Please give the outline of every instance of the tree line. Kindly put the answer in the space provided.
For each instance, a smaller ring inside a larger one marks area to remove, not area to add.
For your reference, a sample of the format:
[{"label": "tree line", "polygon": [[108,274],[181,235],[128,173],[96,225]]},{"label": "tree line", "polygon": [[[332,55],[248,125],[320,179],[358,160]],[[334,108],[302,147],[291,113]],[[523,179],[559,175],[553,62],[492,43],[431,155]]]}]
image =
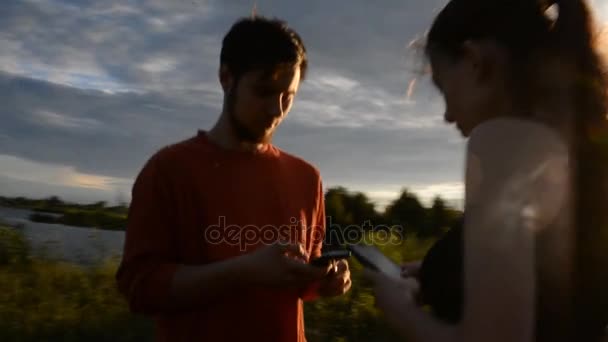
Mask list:
[{"label": "tree line", "polygon": [[[344,230],[355,228],[363,232],[383,228],[406,235],[413,234],[420,238],[437,236],[453,225],[461,217],[462,213],[448,205],[445,200],[438,196],[434,198],[431,205],[427,207],[421,202],[417,196],[406,188],[382,210],[378,210],[375,203],[364,193],[351,191],[344,187],[339,186],[330,188],[325,193],[325,211],[329,236],[334,230],[339,230],[344,237]],[[90,227],[114,230],[125,230],[129,206],[125,203],[111,206],[103,201],[86,204],[80,204],[67,202],[56,196],[40,199],[33,199],[22,197],[0,197],[0,206],[31,210],[35,212],[30,215],[32,222],[59,223],[73,226]]]},{"label": "tree line", "polygon": [[[325,207],[328,231],[335,229],[345,230],[355,226],[364,232],[370,230],[387,229],[402,234],[402,236],[411,235],[421,238],[433,237],[441,234],[454,225],[462,217],[462,212],[451,207],[439,196],[434,198],[430,207],[425,207],[416,195],[404,188],[398,197],[390,202],[383,211],[379,211],[369,197],[360,192],[352,192],[343,187],[329,188],[325,195]],[[340,234],[344,236],[349,234]]]}]

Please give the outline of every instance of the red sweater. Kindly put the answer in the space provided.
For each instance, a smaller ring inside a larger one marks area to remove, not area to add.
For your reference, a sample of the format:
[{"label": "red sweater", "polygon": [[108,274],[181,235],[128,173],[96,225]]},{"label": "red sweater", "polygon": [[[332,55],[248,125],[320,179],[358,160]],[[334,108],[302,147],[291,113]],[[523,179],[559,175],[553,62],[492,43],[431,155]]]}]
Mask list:
[{"label": "red sweater", "polygon": [[227,295],[196,309],[180,312],[170,312],[168,302],[172,279],[178,264],[201,265],[242,255],[268,243],[278,240],[279,236],[289,236],[303,244],[312,257],[320,255],[325,226],[325,218],[322,185],[318,170],[306,162],[271,145],[265,152],[256,154],[222,149],[209,141],[205,132],[200,131],[195,137],[164,148],[151,157],[140,172],[133,187],[123,258],[116,275],[119,289],[127,298],[132,311],[156,316],[156,341],[305,341],[302,300],[297,291],[259,288],[251,288],[239,293]]}]

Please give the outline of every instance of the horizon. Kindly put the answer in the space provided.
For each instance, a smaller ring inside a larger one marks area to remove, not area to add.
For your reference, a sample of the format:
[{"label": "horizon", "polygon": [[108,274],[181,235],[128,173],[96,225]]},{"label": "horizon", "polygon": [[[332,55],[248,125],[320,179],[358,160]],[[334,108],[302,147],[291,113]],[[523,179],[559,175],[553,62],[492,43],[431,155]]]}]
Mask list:
[{"label": "horizon", "polygon": [[[121,206],[130,207],[130,201],[126,201],[124,197],[118,195],[112,200],[105,200],[103,199],[95,201],[86,201],[71,200],[54,195],[34,197],[20,196],[6,196],[0,193],[0,199],[6,199],[11,200],[20,199],[24,199],[28,201],[47,201],[53,198],[55,198],[67,205],[86,206],[100,203],[104,203],[106,207],[117,207]],[[447,200],[437,195],[443,201],[449,209],[457,210],[459,211],[463,210],[463,202],[459,200]],[[433,199],[427,201],[420,198],[414,193],[406,189],[410,193],[414,194],[423,206],[428,209],[432,206]],[[371,198],[367,194],[363,193],[374,205],[374,209],[378,212],[381,213],[385,211],[387,206],[385,205],[379,206],[371,200]],[[351,195],[358,193],[358,192],[347,189],[345,190]],[[388,199],[386,203],[392,202],[398,199],[398,195],[397,197]],[[331,188],[325,189],[325,193],[331,189],[335,189],[341,186],[337,186],[336,188]],[[0,208],[3,207],[0,203]]]}]

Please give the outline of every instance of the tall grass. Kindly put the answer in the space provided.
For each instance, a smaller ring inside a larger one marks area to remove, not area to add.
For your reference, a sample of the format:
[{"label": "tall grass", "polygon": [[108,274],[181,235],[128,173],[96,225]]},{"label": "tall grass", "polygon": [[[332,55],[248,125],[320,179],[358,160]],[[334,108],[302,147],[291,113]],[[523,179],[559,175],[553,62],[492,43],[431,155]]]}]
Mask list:
[{"label": "tall grass", "polygon": [[18,230],[0,225],[0,341],[90,341],[144,341],[152,339],[152,327],[149,319],[133,315],[129,313],[125,302],[115,289],[114,276],[117,264],[114,260],[94,267],[85,267],[63,262],[42,260],[31,256],[27,243]]},{"label": "tall grass", "polygon": [[[114,276],[118,264],[116,259],[91,267],[83,266],[33,257],[28,245],[20,230],[0,225],[0,341],[85,341],[89,342],[104,341],[149,341],[153,339],[153,327],[150,319],[131,314],[125,301],[116,290]],[[375,308],[372,294],[361,275],[361,265],[351,260],[353,286],[350,292],[340,297],[309,302],[305,306],[305,316],[308,341],[313,342],[366,341],[393,341],[397,339],[384,322],[379,311]],[[381,247],[393,260],[400,262],[416,259],[422,256],[430,243],[407,238],[402,245]]]},{"label": "tall grass", "polygon": [[[375,306],[373,292],[362,276],[362,266],[352,257],[349,261],[353,285],[351,289],[346,295],[330,299],[321,300],[305,303],[305,314],[307,335],[309,342],[340,342],[344,341],[355,342],[365,342],[374,341],[378,342],[399,340],[384,321],[381,313]],[[412,236],[403,240],[398,244],[384,244],[378,246],[389,258],[398,263],[412,261],[421,259],[433,243],[434,239],[420,240]],[[366,241],[375,241],[372,237]]]}]

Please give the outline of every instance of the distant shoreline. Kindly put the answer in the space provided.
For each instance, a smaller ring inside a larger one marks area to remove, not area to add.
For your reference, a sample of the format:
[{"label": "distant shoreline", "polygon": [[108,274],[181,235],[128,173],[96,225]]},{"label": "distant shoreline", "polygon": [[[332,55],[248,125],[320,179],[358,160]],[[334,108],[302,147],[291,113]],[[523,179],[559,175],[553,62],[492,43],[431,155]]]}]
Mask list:
[{"label": "distant shoreline", "polygon": [[28,218],[32,222],[55,224],[61,224],[69,226],[80,227],[93,228],[105,230],[124,231],[126,226],[128,209],[127,205],[107,206],[105,202],[99,202],[91,204],[79,204],[64,202],[57,197],[53,197],[46,199],[40,199],[12,198],[0,197],[0,206],[8,208],[27,210],[33,211]]}]

